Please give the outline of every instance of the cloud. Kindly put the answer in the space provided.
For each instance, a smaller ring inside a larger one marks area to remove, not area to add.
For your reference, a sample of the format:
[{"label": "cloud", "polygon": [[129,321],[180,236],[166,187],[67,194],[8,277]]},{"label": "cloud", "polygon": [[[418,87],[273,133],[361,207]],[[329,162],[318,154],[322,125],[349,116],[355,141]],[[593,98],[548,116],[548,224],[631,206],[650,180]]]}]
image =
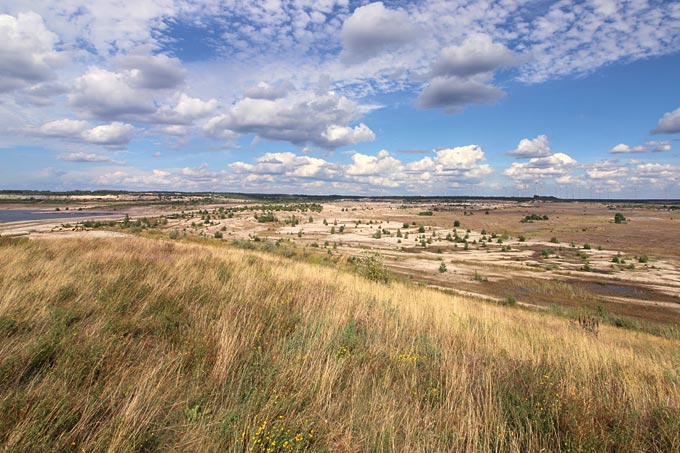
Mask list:
[{"label": "cloud", "polygon": [[502,173],[519,183],[533,182],[545,179],[557,179],[561,178],[564,182],[564,177],[568,175],[578,162],[567,154],[561,153],[557,153],[544,157],[535,157],[526,162],[514,162]]},{"label": "cloud", "polygon": [[91,153],[77,152],[79,153],[73,153],[65,154],[57,156],[57,159],[60,160],[69,162],[90,163],[110,163],[118,165],[122,165],[126,163],[123,161],[117,161],[107,157]]},{"label": "cloud", "polygon": [[662,185],[664,186],[675,187],[680,183],[680,167],[669,164],[653,163],[650,162],[646,163],[640,163],[634,167],[634,173],[630,181],[637,184],[643,184],[655,186]]},{"label": "cloud", "polygon": [[186,136],[189,132],[187,127],[183,125],[167,125],[165,126],[160,126],[155,129],[158,132],[167,135],[180,137],[181,136]]},{"label": "cloud", "polygon": [[153,113],[155,108],[150,98],[129,85],[126,75],[91,66],[87,72],[76,80],[74,88],[69,97],[70,106],[81,112],[87,117],[104,120],[127,119],[132,119]]},{"label": "cloud", "polygon": [[121,67],[130,71],[130,84],[132,87],[149,89],[170,89],[175,88],[183,83],[186,75],[186,71],[182,66],[180,60],[176,58],[169,57],[163,54],[151,55],[146,53],[144,48],[135,52],[115,58],[114,61]]},{"label": "cloud", "polygon": [[460,113],[467,104],[493,104],[505,96],[505,92],[487,82],[493,77],[493,71],[500,67],[518,64],[524,60],[509,50],[502,44],[493,42],[490,36],[479,33],[475,33],[467,38],[459,45],[445,47],[440,53],[439,58],[432,64],[431,77],[428,86],[421,92],[416,104],[420,108],[444,108],[447,113]]},{"label": "cloud", "polygon": [[648,141],[641,145],[632,147],[626,144],[622,143],[615,146],[608,151],[609,154],[617,154],[640,153],[654,153],[668,151],[672,150],[672,143],[669,141]]},{"label": "cloud", "polygon": [[173,176],[172,172],[166,170],[154,169],[150,171],[143,171],[134,169],[129,171],[118,171],[95,175],[92,179],[93,184],[103,187],[134,187],[138,188],[177,187],[181,180],[180,178]]},{"label": "cloud", "polygon": [[540,135],[533,139],[529,139],[525,138],[520,141],[516,149],[508,152],[507,154],[519,158],[533,158],[550,156],[552,152],[546,135]]},{"label": "cloud", "polygon": [[369,59],[379,54],[385,50],[397,48],[413,41],[417,34],[407,12],[400,9],[386,9],[383,2],[376,2],[356,8],[353,13],[343,24],[340,36],[343,47],[341,59],[348,63],[358,63]]},{"label": "cloud", "polygon": [[485,155],[483,149],[477,145],[468,145],[451,148],[438,149],[434,151],[434,159],[428,156],[418,161],[412,162],[406,165],[406,172],[416,177],[414,184],[421,184],[427,182],[430,186],[430,190],[442,187],[460,187],[481,184],[482,178],[493,173],[491,166],[485,163]]},{"label": "cloud", "polygon": [[111,146],[119,146],[127,144],[133,137],[135,132],[135,128],[132,125],[119,122],[113,122],[113,123],[101,125],[95,127],[84,131],[82,135],[83,139],[90,143]]},{"label": "cloud", "polygon": [[150,117],[150,121],[158,123],[185,125],[192,124],[195,120],[209,116],[217,109],[217,100],[211,99],[207,101],[203,101],[197,98],[193,98],[181,92],[178,97],[175,107],[170,107],[166,105],[162,106]]},{"label": "cloud", "polygon": [[52,67],[59,59],[58,53],[53,49],[58,40],[58,36],[47,29],[41,16],[33,12],[19,13],[16,17],[5,14],[0,14],[0,93],[10,91],[40,83],[52,77]]},{"label": "cloud", "polygon": [[294,89],[294,87],[291,82],[286,81],[275,85],[272,85],[266,82],[261,82],[257,85],[246,88],[244,92],[244,97],[255,99],[261,99],[274,100],[285,97],[288,93]]},{"label": "cloud", "polygon": [[376,138],[374,132],[363,123],[359,124],[353,128],[345,126],[331,125],[321,134],[331,148],[353,145],[358,143],[372,141]]},{"label": "cloud", "polygon": [[82,133],[89,127],[89,122],[81,120],[63,119],[43,124],[38,130],[38,134],[46,137],[67,138],[80,138]]},{"label": "cloud", "polygon": [[493,43],[490,36],[480,33],[475,33],[467,38],[461,45],[445,47],[441,52],[438,60],[432,66],[432,75],[448,77],[452,76],[465,77],[481,73],[493,71],[499,67],[512,66],[523,62],[524,58],[520,57],[500,43]]},{"label": "cloud", "polygon": [[21,103],[27,103],[35,106],[42,107],[50,105],[54,102],[52,98],[54,97],[68,92],[68,88],[66,84],[56,81],[48,81],[29,86],[18,91],[17,92],[17,99],[19,99]]},{"label": "cloud", "polygon": [[325,160],[308,156],[300,156],[290,152],[282,153],[267,153],[257,158],[254,165],[241,162],[234,162],[229,166],[232,171],[237,174],[247,175],[249,182],[266,181],[273,181],[273,175],[287,182],[313,179],[320,180],[326,180],[335,178],[338,174],[334,165]]},{"label": "cloud", "polygon": [[532,62],[521,68],[521,80],[535,83],[572,74],[584,74],[617,61],[628,62],[677,51],[680,40],[680,21],[676,2],[649,2],[645,1],[617,2],[602,1],[577,3],[563,0],[554,2],[541,13],[530,15],[524,20],[515,19],[512,28],[519,33],[523,45],[532,55]]},{"label": "cloud", "polygon": [[376,135],[363,123],[351,128],[348,124],[362,116],[361,106],[354,101],[333,92],[320,94],[312,92],[300,92],[276,100],[245,98],[235,103],[223,113],[208,120],[203,128],[207,136],[217,139],[228,139],[238,134],[254,133],[260,139],[287,141],[300,146],[310,143],[325,148],[331,149],[374,139]]},{"label": "cloud", "polygon": [[[413,193],[422,193],[424,188],[441,192],[453,188],[464,187],[482,183],[485,177],[493,173],[493,169],[486,163],[483,150],[477,144],[434,151],[433,157],[427,156],[420,160],[406,163],[396,158],[387,150],[381,150],[374,155],[355,152],[349,163],[335,163],[305,155],[299,155],[291,152],[281,153],[267,153],[257,158],[254,164],[243,162],[234,162],[229,166],[232,173],[248,186],[259,188],[271,187],[272,182],[294,189],[311,188],[318,190],[327,186],[336,191],[349,191],[355,193],[401,189]],[[319,184],[312,186],[313,181]]]},{"label": "cloud", "polygon": [[679,108],[671,112],[665,113],[662,117],[658,122],[657,127],[651,132],[654,134],[671,134],[680,133],[680,108]]},{"label": "cloud", "polygon": [[[217,99],[211,99],[206,101],[191,97],[182,91],[169,95],[162,88],[174,86],[174,82],[169,84],[167,75],[161,76],[167,68],[144,69],[143,71],[135,69],[129,71],[115,72],[97,67],[90,67],[86,73],[77,79],[69,97],[70,105],[84,117],[108,121],[112,120],[167,124],[190,125],[196,120],[211,115],[217,108]],[[158,62],[150,61],[149,66],[154,67]],[[174,103],[173,107],[168,103]],[[135,60],[139,57],[134,55]]]},{"label": "cloud", "polygon": [[385,150],[380,150],[376,156],[372,156],[359,153],[355,153],[352,157],[352,164],[347,167],[347,174],[355,176],[366,176],[385,175],[383,176],[395,175],[403,170],[403,165],[399,160],[392,157],[389,152]]},{"label": "cloud", "polygon": [[134,136],[136,129],[132,125],[119,122],[113,122],[109,124],[104,124],[92,127],[89,122],[81,120],[63,119],[46,123],[36,129],[29,130],[26,132],[45,137],[58,138],[74,141],[83,142],[111,147],[121,147],[127,145]]},{"label": "cloud", "polygon": [[440,108],[444,108],[447,113],[460,113],[467,104],[493,104],[505,96],[504,92],[496,87],[485,84],[475,80],[456,77],[435,77],[419,96],[417,102],[417,106],[423,109]]}]

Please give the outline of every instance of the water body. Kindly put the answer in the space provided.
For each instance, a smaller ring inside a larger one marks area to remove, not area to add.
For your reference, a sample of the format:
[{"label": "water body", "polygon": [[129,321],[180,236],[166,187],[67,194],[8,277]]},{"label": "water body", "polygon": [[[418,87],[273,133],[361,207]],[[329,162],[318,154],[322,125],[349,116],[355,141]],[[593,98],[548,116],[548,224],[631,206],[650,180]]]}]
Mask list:
[{"label": "water body", "polygon": [[14,222],[23,221],[60,219],[61,220],[91,218],[105,216],[115,215],[118,213],[104,212],[70,211],[61,211],[27,210],[22,209],[16,210],[0,210],[0,223],[7,222]]}]

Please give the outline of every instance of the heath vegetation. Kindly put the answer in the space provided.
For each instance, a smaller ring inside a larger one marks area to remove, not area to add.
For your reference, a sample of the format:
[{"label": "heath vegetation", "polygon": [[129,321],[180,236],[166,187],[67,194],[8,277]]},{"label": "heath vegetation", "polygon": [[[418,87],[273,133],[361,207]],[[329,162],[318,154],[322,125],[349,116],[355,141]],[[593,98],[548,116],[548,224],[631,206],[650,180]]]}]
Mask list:
[{"label": "heath vegetation", "polygon": [[375,452],[494,451],[677,451],[680,447],[680,350],[677,341],[618,328],[589,319],[576,323],[550,313],[521,309],[510,295],[502,305],[450,294],[387,278],[380,255],[364,255],[365,276],[335,268],[291,260],[282,256],[234,247],[230,241],[180,239],[130,238],[38,240],[0,238],[0,442],[7,451],[247,451],[270,452],[305,451]]}]

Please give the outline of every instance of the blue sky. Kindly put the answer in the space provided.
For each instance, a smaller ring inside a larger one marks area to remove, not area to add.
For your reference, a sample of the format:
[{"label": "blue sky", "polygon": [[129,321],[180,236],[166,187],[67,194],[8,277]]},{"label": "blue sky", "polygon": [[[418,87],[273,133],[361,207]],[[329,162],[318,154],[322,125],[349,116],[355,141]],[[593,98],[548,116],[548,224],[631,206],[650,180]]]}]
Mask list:
[{"label": "blue sky", "polygon": [[346,0],[226,1],[139,0],[129,5],[106,1],[35,2],[7,0],[0,9],[0,188],[55,189],[201,190],[321,194],[546,195],[589,197],[680,198],[680,2],[599,0],[587,1],[444,1],[355,2]]}]

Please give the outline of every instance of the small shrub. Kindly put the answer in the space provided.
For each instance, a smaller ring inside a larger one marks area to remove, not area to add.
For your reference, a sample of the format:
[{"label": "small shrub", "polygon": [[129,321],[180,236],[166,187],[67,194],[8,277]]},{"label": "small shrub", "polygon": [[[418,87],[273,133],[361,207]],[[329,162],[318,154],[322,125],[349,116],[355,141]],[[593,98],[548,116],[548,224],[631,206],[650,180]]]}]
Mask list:
[{"label": "small shrub", "polygon": [[583,248],[587,250],[591,250],[591,245],[589,243],[585,243],[583,247]]},{"label": "small shrub", "polygon": [[556,237],[552,237],[550,240],[551,243],[555,243],[555,244],[559,243],[558,239]]},{"label": "small shrub", "polygon": [[621,224],[625,222],[626,220],[625,216],[621,213],[616,213],[614,217],[614,222],[617,224]]},{"label": "small shrub", "polygon": [[460,227],[460,222],[459,220],[455,220],[454,223],[454,227]]},{"label": "small shrub", "polygon": [[218,231],[214,233],[214,238],[217,239],[222,239],[223,237],[223,236],[222,232]]},{"label": "small shrub", "polygon": [[599,321],[598,317],[589,315],[583,315],[578,318],[578,323],[581,328],[588,333],[593,334],[591,335],[597,336],[599,331]]},{"label": "small shrub", "polygon": [[440,273],[446,273],[448,270],[446,264],[442,261],[438,269]]},{"label": "small shrub", "polygon": [[500,301],[501,305],[508,306],[515,306],[517,303],[515,296],[509,295],[507,298]]},{"label": "small shrub", "polygon": [[365,255],[361,260],[361,274],[366,278],[377,282],[386,283],[389,281],[389,272],[384,263],[384,259],[382,255],[378,253],[371,255]]},{"label": "small shrub", "polygon": [[638,259],[638,262],[641,263],[648,263],[649,258],[645,255],[641,255]]}]

